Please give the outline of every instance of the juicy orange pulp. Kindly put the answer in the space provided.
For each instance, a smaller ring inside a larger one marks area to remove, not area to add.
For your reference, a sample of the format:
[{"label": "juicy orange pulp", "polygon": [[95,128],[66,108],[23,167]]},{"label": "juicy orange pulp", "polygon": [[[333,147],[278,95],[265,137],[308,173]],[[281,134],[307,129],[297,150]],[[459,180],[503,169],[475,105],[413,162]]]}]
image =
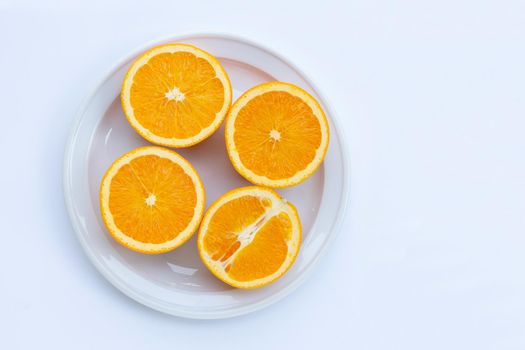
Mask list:
[{"label": "juicy orange pulp", "polygon": [[199,251],[204,262],[217,277],[233,286],[243,288],[253,288],[268,284],[283,274],[293,262],[298,252],[301,232],[299,220],[295,208],[281,198],[273,191],[260,187],[246,187],[229,192],[212,204],[205,216],[199,234]]},{"label": "juicy orange pulp", "polygon": [[231,85],[226,72],[219,61],[210,54],[192,45],[177,43],[172,43],[155,47],[145,52],[132,63],[123,81],[121,96],[123,110],[129,123],[139,134],[152,143],[173,147],[188,147],[204,140],[216,131],[224,119],[230,106],[232,95]]},{"label": "juicy orange pulp", "polygon": [[256,174],[265,176],[273,180],[290,177],[308,166],[314,158],[316,151],[321,144],[321,136],[320,124],[309,106],[299,98],[283,91],[274,91],[262,94],[249,101],[238,113],[235,124],[234,140],[241,162]]},{"label": "juicy orange pulp", "polygon": [[257,185],[268,187],[289,187],[302,182],[314,173],[323,161],[329,142],[329,131],[327,119],[321,107],[314,97],[304,90],[290,83],[278,82],[269,82],[251,88],[238,98],[230,109],[226,120],[225,133],[226,144],[229,157],[236,170],[249,181]]},{"label": "juicy orange pulp", "polygon": [[186,241],[196,230],[204,212],[205,200],[204,188],[198,174],[188,161],[173,151],[159,147],[142,147],[126,153],[112,164],[102,180],[100,191],[100,205],[103,219],[111,235],[121,244],[131,249],[145,253],[159,253],[174,249]]},{"label": "juicy orange pulp", "polygon": [[161,243],[171,240],[188,225],[192,218],[197,200],[195,188],[191,179],[180,166],[166,159],[154,155],[150,155],[131,160],[129,164],[123,166],[114,177],[110,187],[109,206],[117,227],[123,232],[127,232],[129,236],[138,241],[146,243]]},{"label": "juicy orange pulp", "polygon": [[291,234],[292,226],[288,216],[282,213],[269,219],[257,232],[255,237],[252,242],[248,245],[236,256],[235,261],[227,271],[232,278],[238,281],[249,281],[266,277],[276,272],[282,265],[286,259],[288,251],[287,242]]},{"label": "juicy orange pulp", "polygon": [[167,138],[177,138],[182,139],[194,136],[214,121],[217,113],[222,109],[224,100],[224,87],[221,81],[217,78],[214,70],[210,63],[204,59],[187,52],[175,52],[158,54],[152,58],[135,73],[133,86],[131,88],[130,98],[137,121],[155,134]]}]

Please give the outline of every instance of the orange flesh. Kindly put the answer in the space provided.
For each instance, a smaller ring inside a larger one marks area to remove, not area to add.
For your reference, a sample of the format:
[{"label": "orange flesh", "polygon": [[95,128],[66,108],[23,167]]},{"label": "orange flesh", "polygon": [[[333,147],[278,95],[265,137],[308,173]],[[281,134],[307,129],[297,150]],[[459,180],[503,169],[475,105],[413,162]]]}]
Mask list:
[{"label": "orange flesh", "polygon": [[197,195],[192,180],[180,166],[167,159],[152,155],[135,158],[121,168],[113,177],[110,188],[109,206],[116,226],[126,235],[138,241],[145,243],[162,243],[173,239],[188,226],[193,216],[197,200]]},{"label": "orange flesh", "polygon": [[[233,278],[239,281],[248,281],[268,276],[277,271],[285,260],[288,252],[287,242],[290,238],[292,230],[292,224],[287,214],[281,213],[269,218],[265,216],[271,205],[271,201],[253,196],[245,196],[232,200],[222,205],[210,220],[203,242],[203,248],[214,261],[224,262],[232,257],[231,262],[225,266],[225,271]],[[239,235],[253,228],[255,234],[253,240],[247,245],[242,248]],[[253,224],[264,222],[261,227]]]},{"label": "orange flesh", "polygon": [[234,140],[240,159],[244,166],[258,175],[262,175],[272,179],[279,179],[292,176],[309,165],[314,158],[315,154],[321,143],[322,136],[320,123],[309,106],[299,98],[283,91],[273,91],[265,93],[250,100],[239,112],[235,121]]},{"label": "orange flesh", "polygon": [[289,218],[286,214],[282,213],[273,217],[264,225],[259,229],[253,241],[239,252],[228,269],[229,276],[238,281],[248,281],[265,277],[271,275],[279,269],[285,260],[288,250],[287,241],[293,228]]},{"label": "orange flesh", "polygon": [[[204,59],[187,52],[157,54],[136,72],[130,92],[130,100],[136,120],[145,128],[157,135],[168,138],[186,138],[194,136],[214,121],[216,115],[222,108],[224,100],[224,88],[222,82],[218,79],[212,66]],[[184,97],[170,99],[165,95],[176,88]]]},{"label": "orange flesh", "polygon": [[245,228],[252,224],[265,213],[266,209],[264,203],[258,197],[252,196],[245,196],[232,200],[220,207],[210,221],[208,225],[207,233],[204,239],[204,248],[213,260],[223,260],[227,259],[230,248],[238,242],[237,236]]}]

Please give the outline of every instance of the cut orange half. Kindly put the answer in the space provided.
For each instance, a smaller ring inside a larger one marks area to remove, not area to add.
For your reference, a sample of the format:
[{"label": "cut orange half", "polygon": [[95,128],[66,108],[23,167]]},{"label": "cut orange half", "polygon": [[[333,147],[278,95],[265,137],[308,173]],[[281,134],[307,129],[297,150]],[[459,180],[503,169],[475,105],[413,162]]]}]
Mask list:
[{"label": "cut orange half", "polygon": [[302,89],[292,84],[281,82],[272,82],[259,85],[247,91],[234,103],[229,112],[226,121],[225,136],[228,154],[233,165],[238,172],[249,181],[255,184],[270,187],[287,187],[295,185],[303,181],[313,174],[323,161],[329,142],[329,130],[327,120],[321,107],[314,97]]},{"label": "cut orange half", "polygon": [[264,286],[274,281],[283,275],[291,266],[298,254],[301,238],[301,226],[298,214],[294,206],[279,196],[278,192],[262,187],[253,186],[236,189],[226,193],[214,202],[205,213],[198,235],[198,248],[201,258],[210,271],[222,281],[234,287],[241,288],[255,288]]},{"label": "cut orange half", "polygon": [[204,140],[219,128],[231,104],[232,94],[229,78],[219,61],[207,52],[190,45],[177,43],[154,47],[140,56],[130,67],[123,81],[121,100],[124,112],[131,126],[146,139],[155,144],[173,147],[188,147]]},{"label": "cut orange half", "polygon": [[203,214],[205,205],[205,191],[199,175],[189,162],[173,151],[159,147],[141,147],[125,154],[114,162],[107,171],[102,180],[100,190],[100,206],[103,220],[111,236],[119,243],[135,251],[151,254],[155,254],[173,250],[188,240],[197,229]]}]

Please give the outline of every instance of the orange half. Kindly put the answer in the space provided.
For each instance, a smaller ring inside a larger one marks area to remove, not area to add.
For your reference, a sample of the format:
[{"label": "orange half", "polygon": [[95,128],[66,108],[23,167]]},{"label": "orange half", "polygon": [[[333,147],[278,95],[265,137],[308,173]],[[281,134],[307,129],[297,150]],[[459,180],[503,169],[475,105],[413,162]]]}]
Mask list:
[{"label": "orange half", "polygon": [[314,97],[302,89],[292,84],[281,82],[271,82],[256,86],[240,96],[230,109],[226,120],[225,135],[227,150],[231,161],[236,170],[249,181],[255,184],[270,187],[287,187],[295,185],[303,181],[313,174],[323,161],[329,144],[329,131],[327,119],[321,107]]},{"label": "orange half", "polygon": [[121,96],[122,107],[127,118],[132,127],[147,140],[155,144],[173,147],[188,147],[204,140],[217,130],[224,119],[231,104],[232,94],[230,81],[224,69],[218,60],[210,54],[196,47],[186,44],[175,43],[154,47],[140,56],[130,67],[123,81]]},{"label": "orange half", "polygon": [[155,254],[173,250],[188,240],[197,229],[203,214],[205,205],[205,191],[199,175],[189,162],[173,151],[159,147],[141,147],[125,154],[114,162],[107,171],[102,180],[100,190],[100,206],[103,220],[111,236],[119,243],[133,250],[144,253]]},{"label": "orange half", "polygon": [[273,190],[261,187],[254,186],[236,189],[226,193],[214,202],[205,213],[198,235],[198,248],[202,261],[215,276],[229,285],[239,288],[255,288],[264,286],[274,281],[283,275],[291,266],[298,254],[301,238],[301,225],[297,211],[293,205],[282,198]]}]

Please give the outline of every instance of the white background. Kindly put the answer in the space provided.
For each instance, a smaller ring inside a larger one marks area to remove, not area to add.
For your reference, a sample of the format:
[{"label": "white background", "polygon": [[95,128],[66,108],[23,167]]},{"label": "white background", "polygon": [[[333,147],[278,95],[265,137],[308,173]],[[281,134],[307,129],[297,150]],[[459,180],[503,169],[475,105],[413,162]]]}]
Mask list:
[{"label": "white background", "polygon": [[[385,0],[316,1],[314,6],[302,1],[152,1],[141,3],[137,1],[34,1],[0,0],[0,240],[0,349],[234,349],[238,348],[263,349],[525,349],[525,1]],[[305,70],[333,104],[347,135],[352,161],[351,202],[343,231],[309,280],[291,296],[267,309],[241,318],[218,321],[193,321],[166,316],[135,303],[113,288],[91,265],[76,240],[66,214],[62,190],[62,159],[66,138],[77,107],[103,73],[129,51],[157,37],[190,32],[215,31],[242,35],[276,50]]]}]

